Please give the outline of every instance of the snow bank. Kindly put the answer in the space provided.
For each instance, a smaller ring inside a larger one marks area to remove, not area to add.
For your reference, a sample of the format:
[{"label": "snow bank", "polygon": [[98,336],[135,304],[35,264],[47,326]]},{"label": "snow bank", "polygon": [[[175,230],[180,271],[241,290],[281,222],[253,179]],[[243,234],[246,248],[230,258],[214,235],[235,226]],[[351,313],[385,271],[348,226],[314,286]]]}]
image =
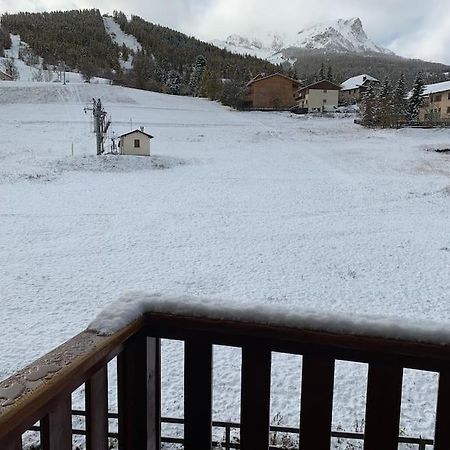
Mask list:
[{"label": "snow bank", "polygon": [[186,296],[167,296],[157,293],[151,294],[140,292],[132,292],[125,295],[101,312],[88,328],[102,335],[111,335],[130,324],[145,313],[161,313],[219,320],[225,320],[259,324],[283,326],[318,331],[385,338],[399,340],[407,340],[445,345],[450,343],[450,328],[449,323],[440,323],[411,319],[405,320],[400,317],[364,314],[351,316],[337,313],[325,313],[295,306],[286,307],[264,303],[252,303],[212,298],[202,298]]}]

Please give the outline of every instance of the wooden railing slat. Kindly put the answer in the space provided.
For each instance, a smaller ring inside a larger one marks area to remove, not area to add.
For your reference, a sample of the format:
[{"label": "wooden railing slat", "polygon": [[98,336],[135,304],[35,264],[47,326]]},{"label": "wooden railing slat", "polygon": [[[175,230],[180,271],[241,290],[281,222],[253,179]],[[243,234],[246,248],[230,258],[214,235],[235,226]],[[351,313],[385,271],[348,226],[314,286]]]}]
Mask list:
[{"label": "wooden railing slat", "polygon": [[0,449],[3,450],[22,450],[22,441],[21,436],[19,436],[12,439],[8,439],[8,441],[1,441],[0,444]]},{"label": "wooden railing slat", "polygon": [[241,450],[267,450],[269,446],[270,404],[271,362],[271,352],[265,348],[257,345],[246,345],[242,349],[241,402],[241,415],[240,446]]},{"label": "wooden railing slat", "polygon": [[185,417],[184,428],[184,450],[210,450],[212,439],[212,344],[204,341],[188,339],[185,343],[184,398],[184,413]]},{"label": "wooden railing slat", "polygon": [[300,450],[329,450],[331,441],[331,430],[335,363],[334,359],[327,357],[306,355],[303,357],[302,370],[301,405],[300,422]]},{"label": "wooden railing slat", "polygon": [[57,402],[55,407],[40,421],[41,429],[41,446],[43,450],[72,450],[72,419],[71,396],[67,396],[62,398]]},{"label": "wooden railing slat", "polygon": [[159,338],[147,338],[147,373],[148,377],[147,392],[148,400],[150,403],[147,410],[148,418],[148,427],[150,439],[148,443],[147,450],[160,450],[161,444],[161,342]]},{"label": "wooden railing slat", "polygon": [[[159,387],[159,376],[160,372],[159,361],[159,340],[154,339],[157,343],[147,343],[148,339],[143,334],[139,333],[128,341],[123,352],[117,356],[118,378],[118,396],[119,416],[118,420],[119,442],[119,450],[151,450],[160,448],[160,437],[159,426],[160,409],[159,394],[155,394]],[[151,421],[157,418],[158,426]],[[150,395],[157,395],[151,398]]]},{"label": "wooden railing slat", "polygon": [[450,371],[444,371],[440,373],[439,380],[438,400],[437,402],[436,421],[434,450],[448,450],[450,447]]},{"label": "wooden railing slat", "polygon": [[380,363],[369,363],[366,408],[366,413],[364,438],[364,450],[398,450],[398,445],[401,403],[403,368],[399,366],[387,365]]},{"label": "wooden railing slat", "polygon": [[87,450],[108,450],[108,430],[109,426],[108,421],[108,378],[107,367],[106,365],[86,382],[85,386],[86,422],[86,444]]}]

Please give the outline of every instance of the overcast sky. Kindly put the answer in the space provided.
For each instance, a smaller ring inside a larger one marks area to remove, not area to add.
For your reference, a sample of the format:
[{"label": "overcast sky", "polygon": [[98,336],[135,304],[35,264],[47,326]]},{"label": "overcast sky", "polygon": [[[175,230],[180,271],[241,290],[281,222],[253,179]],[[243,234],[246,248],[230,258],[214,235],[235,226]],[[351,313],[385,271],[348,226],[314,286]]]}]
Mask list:
[{"label": "overcast sky", "polygon": [[441,61],[450,64],[450,0],[314,0],[200,0],[21,0],[0,0],[0,12],[31,11],[98,7],[104,13],[117,9],[129,14],[137,14],[147,20],[177,29],[205,40],[217,38],[223,39],[233,32],[248,36],[258,35],[267,31],[287,31],[291,33],[299,31],[304,27],[319,22],[341,18],[360,17],[369,38],[403,56],[420,58],[433,61]]}]

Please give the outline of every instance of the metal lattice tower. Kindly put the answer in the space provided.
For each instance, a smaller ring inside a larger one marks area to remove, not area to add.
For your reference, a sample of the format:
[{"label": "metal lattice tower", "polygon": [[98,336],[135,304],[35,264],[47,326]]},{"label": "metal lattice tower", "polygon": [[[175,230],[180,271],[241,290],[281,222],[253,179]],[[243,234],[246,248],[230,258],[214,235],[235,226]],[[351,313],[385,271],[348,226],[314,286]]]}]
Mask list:
[{"label": "metal lattice tower", "polygon": [[97,148],[97,155],[100,155],[104,153],[104,145],[105,137],[109,128],[111,121],[107,119],[107,112],[103,108],[101,101],[101,99],[92,99],[92,107],[85,108],[85,114],[87,111],[91,111],[94,119],[94,133],[96,134]]}]

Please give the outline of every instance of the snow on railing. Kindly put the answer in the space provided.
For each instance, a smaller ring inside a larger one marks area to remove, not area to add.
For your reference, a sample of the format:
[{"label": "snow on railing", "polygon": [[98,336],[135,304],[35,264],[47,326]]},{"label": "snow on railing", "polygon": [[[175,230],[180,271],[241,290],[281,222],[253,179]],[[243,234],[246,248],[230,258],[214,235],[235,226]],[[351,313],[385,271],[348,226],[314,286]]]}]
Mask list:
[{"label": "snow on railing", "polygon": [[390,316],[338,312],[306,309],[301,307],[301,301],[293,305],[271,304],[260,302],[238,301],[229,299],[192,297],[188,296],[167,296],[159,293],[151,294],[140,292],[133,292],[123,296],[100,313],[88,328],[102,335],[110,335],[127,326],[146,313],[158,313],[209,319],[277,326],[341,334],[352,335],[437,344],[450,344],[450,321],[436,322],[426,320],[416,320]]}]

